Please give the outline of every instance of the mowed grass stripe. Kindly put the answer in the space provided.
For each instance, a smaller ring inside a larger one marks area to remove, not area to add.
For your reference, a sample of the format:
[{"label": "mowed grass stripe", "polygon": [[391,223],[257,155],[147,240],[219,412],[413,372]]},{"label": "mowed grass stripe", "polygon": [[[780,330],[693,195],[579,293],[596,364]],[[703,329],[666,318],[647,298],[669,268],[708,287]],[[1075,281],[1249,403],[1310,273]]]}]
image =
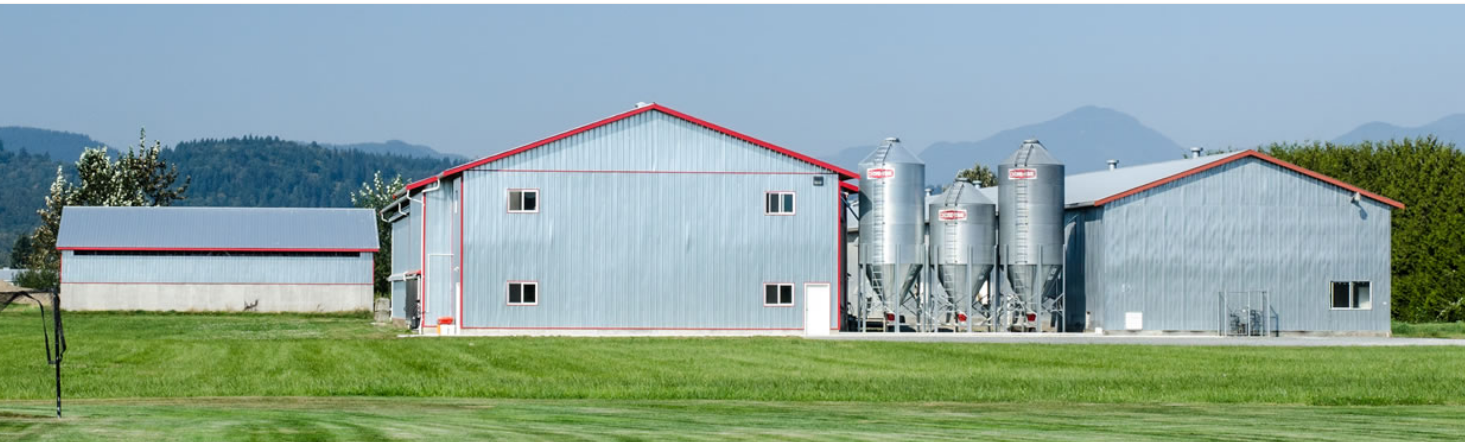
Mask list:
[{"label": "mowed grass stripe", "polygon": [[74,402],[65,420],[49,418],[48,407],[40,403],[0,407],[0,441],[128,440],[137,441],[267,440],[271,441],[488,440],[514,441],[528,440],[791,441],[814,440],[864,441],[1127,440],[1462,440],[1459,406],[1347,407],[1150,405],[915,403],[689,401],[650,401],[326,398],[158,399]]},{"label": "mowed grass stripe", "polygon": [[[517,399],[680,400],[906,402],[1213,403],[1340,405],[1465,405],[1465,347],[1282,348],[861,342],[826,342],[787,338],[396,338],[397,331],[370,326],[364,315],[317,316],[238,314],[67,313],[67,331],[71,346],[65,365],[66,394],[74,398],[309,396],[422,397]],[[51,397],[50,368],[44,364],[37,314],[31,309],[0,312],[0,362],[7,365],[0,375],[0,400],[43,400]]]}]

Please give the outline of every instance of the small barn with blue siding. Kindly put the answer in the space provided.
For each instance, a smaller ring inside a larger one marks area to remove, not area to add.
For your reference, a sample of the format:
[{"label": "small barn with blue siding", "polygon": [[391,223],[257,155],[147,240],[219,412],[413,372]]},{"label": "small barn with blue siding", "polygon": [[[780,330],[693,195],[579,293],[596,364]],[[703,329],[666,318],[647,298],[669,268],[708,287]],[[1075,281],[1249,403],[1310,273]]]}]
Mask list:
[{"label": "small barn with blue siding", "polygon": [[[448,318],[462,333],[585,332],[630,331],[642,332],[777,333],[839,329],[838,305],[842,290],[842,209],[852,172],[656,104],[648,104],[558,135],[455,168],[407,187],[400,200],[381,211],[393,224],[393,316],[420,319],[427,329]],[[805,307],[811,296],[819,302],[817,323],[806,323]]]},{"label": "small barn with blue siding", "polygon": [[65,207],[56,245],[61,252],[61,290],[67,310],[326,312],[361,311],[372,309],[374,256],[378,246],[374,212],[366,209],[165,207]]},{"label": "small barn with blue siding", "polygon": [[[1235,329],[1248,321],[1283,334],[1390,335],[1390,275],[1391,211],[1404,208],[1401,203],[1254,151],[1245,151],[1067,176],[1065,217],[1067,251],[1065,283],[1069,329],[1111,332],[1217,332]],[[995,198],[996,187],[983,190]]]}]

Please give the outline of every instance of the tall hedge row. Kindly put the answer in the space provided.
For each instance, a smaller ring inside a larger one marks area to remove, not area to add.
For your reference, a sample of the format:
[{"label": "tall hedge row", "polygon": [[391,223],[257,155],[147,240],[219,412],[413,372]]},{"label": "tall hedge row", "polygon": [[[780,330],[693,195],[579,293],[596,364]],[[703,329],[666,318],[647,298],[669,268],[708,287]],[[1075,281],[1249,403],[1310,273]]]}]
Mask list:
[{"label": "tall hedge row", "polygon": [[1465,154],[1453,144],[1443,143],[1432,137],[1382,142],[1366,142],[1344,145],[1328,143],[1281,143],[1262,148],[1262,152],[1404,203],[1406,208],[1392,212],[1392,315],[1395,320],[1417,322],[1465,320]]}]

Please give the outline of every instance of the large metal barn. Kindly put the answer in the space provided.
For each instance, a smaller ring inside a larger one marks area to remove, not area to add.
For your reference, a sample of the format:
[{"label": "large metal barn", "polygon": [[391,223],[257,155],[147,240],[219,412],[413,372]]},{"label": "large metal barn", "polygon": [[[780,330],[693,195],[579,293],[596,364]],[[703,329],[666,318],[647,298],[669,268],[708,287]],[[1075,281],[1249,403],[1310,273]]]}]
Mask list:
[{"label": "large metal barn", "polygon": [[629,111],[453,169],[409,185],[398,201],[380,212],[393,224],[393,317],[419,321],[424,332],[455,331],[465,334],[583,333],[696,334],[772,334],[823,333],[842,328],[838,310],[842,294],[842,207],[855,173],[656,104],[642,104]]},{"label": "large metal barn", "polygon": [[[1251,150],[1067,176],[1065,213],[1067,318],[1070,329],[1116,333],[1213,333],[1287,335],[1390,335],[1391,249],[1391,211],[1404,204]],[[995,188],[983,190],[997,196]]]},{"label": "large metal barn", "polygon": [[61,288],[67,310],[328,312],[372,310],[374,255],[378,248],[374,211],[366,209],[157,207],[65,207],[57,243],[62,255]]}]

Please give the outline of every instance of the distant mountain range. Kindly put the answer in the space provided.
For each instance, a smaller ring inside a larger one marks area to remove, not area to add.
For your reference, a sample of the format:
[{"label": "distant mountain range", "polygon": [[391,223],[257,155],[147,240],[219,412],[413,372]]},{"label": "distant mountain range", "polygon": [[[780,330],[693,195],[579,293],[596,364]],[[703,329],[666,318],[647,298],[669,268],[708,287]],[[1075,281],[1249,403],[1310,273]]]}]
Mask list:
[{"label": "distant mountain range", "polygon": [[[23,149],[32,154],[47,154],[54,160],[75,161],[84,148],[93,148],[107,145],[82,134],[38,128],[16,126],[0,127],[0,139],[8,150],[17,152]],[[428,146],[411,144],[400,140],[389,140],[385,142],[370,142],[346,144],[318,144],[322,147],[341,150],[355,149],[370,154],[385,154],[418,158],[449,159],[456,161],[463,161],[468,159],[461,155],[441,153]],[[127,147],[110,147],[114,150]],[[307,146],[310,142],[301,142]]]},{"label": "distant mountain range", "polygon": [[47,154],[54,160],[62,159],[73,160],[77,159],[84,148],[105,146],[106,145],[82,134],[29,127],[14,126],[0,127],[0,138],[7,150],[17,152],[24,150],[31,154]]},{"label": "distant mountain range", "polygon": [[[957,172],[978,163],[993,169],[1027,139],[1039,139],[1057,159],[1065,163],[1068,173],[1079,173],[1106,169],[1108,159],[1118,160],[1121,166],[1136,165],[1182,158],[1189,153],[1188,149],[1129,115],[1112,109],[1092,106],[1085,106],[1047,121],[1005,130],[973,142],[938,142],[926,147],[906,147],[920,156],[927,166],[927,183],[931,185],[944,184],[953,180]],[[1402,127],[1378,122],[1366,124],[1335,139],[1333,143],[1354,143],[1364,140],[1383,140],[1418,137],[1431,134],[1443,141],[1465,144],[1465,114],[1455,114],[1420,127]],[[836,165],[858,172],[858,164],[875,149],[873,145],[846,148],[824,159]]]},{"label": "distant mountain range", "polygon": [[1403,127],[1381,122],[1374,122],[1363,125],[1339,137],[1331,141],[1340,144],[1355,143],[1370,139],[1374,141],[1418,137],[1432,134],[1442,141],[1453,142],[1459,145],[1465,144],[1465,114],[1454,114],[1425,125],[1417,127]]}]

